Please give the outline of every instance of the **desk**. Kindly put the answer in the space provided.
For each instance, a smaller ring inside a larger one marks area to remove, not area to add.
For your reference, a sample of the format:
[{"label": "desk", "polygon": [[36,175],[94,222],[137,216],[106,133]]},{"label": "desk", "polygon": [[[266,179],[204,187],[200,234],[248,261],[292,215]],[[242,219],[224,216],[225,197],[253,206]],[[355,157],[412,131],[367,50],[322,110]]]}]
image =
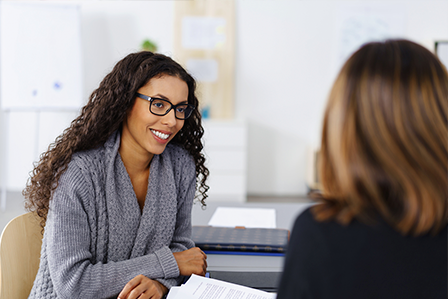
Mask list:
[{"label": "desk", "polygon": [[[255,208],[268,208],[276,210],[276,220],[277,228],[283,228],[291,231],[296,218],[301,212],[312,204],[310,203],[246,203],[224,202],[208,202],[205,211],[199,203],[194,204],[192,212],[192,225],[207,225],[217,207]],[[252,272],[282,272],[284,257],[282,256],[230,255],[209,254],[207,259],[208,271],[232,271],[243,272],[247,271]]]}]

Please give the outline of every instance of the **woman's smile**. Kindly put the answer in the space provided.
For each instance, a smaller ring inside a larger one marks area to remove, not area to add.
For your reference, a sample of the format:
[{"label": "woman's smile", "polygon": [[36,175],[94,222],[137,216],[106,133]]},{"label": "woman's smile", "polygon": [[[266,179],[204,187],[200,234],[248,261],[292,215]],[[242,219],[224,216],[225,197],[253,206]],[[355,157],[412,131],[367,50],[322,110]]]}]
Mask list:
[{"label": "woman's smile", "polygon": [[164,143],[168,142],[168,139],[171,135],[171,133],[168,133],[152,129],[149,130],[155,135],[156,140],[162,143]]}]

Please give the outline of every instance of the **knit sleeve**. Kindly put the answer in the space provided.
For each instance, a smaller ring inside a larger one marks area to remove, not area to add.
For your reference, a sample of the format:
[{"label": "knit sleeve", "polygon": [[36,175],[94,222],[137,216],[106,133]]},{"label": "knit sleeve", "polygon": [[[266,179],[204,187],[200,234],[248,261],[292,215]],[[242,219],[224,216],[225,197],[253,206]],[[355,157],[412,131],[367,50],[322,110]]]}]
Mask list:
[{"label": "knit sleeve", "polygon": [[94,201],[91,185],[78,167],[72,163],[62,176],[51,203],[45,230],[45,243],[47,247],[49,273],[55,290],[59,298],[109,298],[117,295],[128,282],[137,275],[142,274],[148,277],[166,278],[161,262],[165,253],[156,251],[152,254],[117,262],[110,262],[104,263],[96,262],[91,250],[93,234],[89,222],[92,217],[91,213],[96,213],[91,206]]},{"label": "knit sleeve", "polygon": [[175,229],[170,248],[173,252],[183,251],[194,247],[194,243],[191,239],[192,228],[191,219],[192,208],[196,187],[196,173],[194,161],[189,155],[184,155],[185,163],[183,166],[176,170],[181,174],[179,182],[177,204],[177,213]]},{"label": "knit sleeve", "polygon": [[[196,173],[194,161],[186,152],[180,151],[178,158],[184,162],[181,166],[177,165],[175,170],[179,178],[177,205],[177,213],[175,230],[173,236],[170,246],[171,252],[180,252],[194,247],[195,245],[191,238],[191,233],[192,229],[191,224],[191,213],[196,187]],[[173,286],[180,285],[184,279],[183,275],[172,279],[156,279],[168,288]]]}]

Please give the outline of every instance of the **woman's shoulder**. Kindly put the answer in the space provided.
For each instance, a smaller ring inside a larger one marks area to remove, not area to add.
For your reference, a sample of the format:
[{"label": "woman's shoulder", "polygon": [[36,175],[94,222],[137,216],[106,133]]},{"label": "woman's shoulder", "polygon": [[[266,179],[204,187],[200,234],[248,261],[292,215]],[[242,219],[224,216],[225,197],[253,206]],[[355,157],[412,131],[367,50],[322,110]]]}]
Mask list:
[{"label": "woman's shoulder", "polygon": [[186,149],[181,146],[177,144],[168,144],[165,150],[162,155],[162,156],[166,157],[170,157],[170,160],[174,161],[173,162],[173,163],[188,164],[193,164],[194,166],[194,161],[192,156],[191,155]]},{"label": "woman's shoulder", "polygon": [[103,146],[101,147],[84,151],[77,152],[72,155],[72,157],[64,174],[69,176],[76,175],[82,175],[84,178],[84,180],[101,180],[105,175],[107,161],[106,163],[107,156],[106,158],[105,150]]},{"label": "woman's shoulder", "polygon": [[185,155],[190,156],[190,155],[186,149],[182,146],[179,144],[173,143],[169,143],[166,147],[164,153],[168,153],[171,155]]},{"label": "woman's shoulder", "polygon": [[103,186],[106,175],[105,176],[106,169],[102,153],[102,149],[101,148],[77,152],[73,154],[71,160],[63,174],[62,174],[58,184],[57,193],[60,194],[78,194],[83,199],[91,198],[92,192],[96,186]]},{"label": "woman's shoulder", "polygon": [[117,152],[118,148],[120,144],[120,134],[118,130],[110,135],[105,143],[95,148],[81,151],[77,152],[72,155],[71,162],[72,163],[79,165],[93,166],[104,163],[105,160],[109,158],[112,159],[114,158],[114,153]]},{"label": "woman's shoulder", "polygon": [[300,213],[296,218],[293,227],[293,233],[297,234],[301,234],[305,233],[306,234],[310,231],[314,231],[319,229],[319,223],[315,220],[313,215],[312,212],[312,207],[308,207]]},{"label": "woman's shoulder", "polygon": [[74,153],[71,159],[71,163],[78,165],[80,165],[91,166],[96,164],[104,159],[104,148],[102,145],[101,147],[93,149],[78,152]]},{"label": "woman's shoulder", "polygon": [[297,225],[297,227],[300,227],[304,225],[315,225],[317,224],[312,213],[312,206],[305,208],[296,218],[294,225],[294,229]]},{"label": "woman's shoulder", "polygon": [[[385,240],[398,243],[415,242],[428,238],[433,241],[441,237],[446,242],[446,230],[434,238],[433,236],[427,235],[416,238],[406,237],[396,230],[383,219],[379,216],[370,220],[362,221],[356,218],[352,219],[349,223],[343,224],[334,219],[322,221],[317,221],[313,213],[313,205],[304,210],[296,219],[293,228],[292,234],[299,235],[302,237],[307,237],[324,240],[327,242],[342,240],[350,240],[351,243],[355,242],[360,243],[369,242],[375,239],[379,244]],[[341,244],[345,244],[343,241]]]},{"label": "woman's shoulder", "polygon": [[339,236],[345,234],[351,234],[356,233],[356,231],[364,229],[356,220],[352,221],[349,225],[343,225],[334,220],[320,221],[316,220],[313,211],[314,204],[304,210],[296,219],[294,223],[293,229],[293,233],[297,235],[304,237],[308,236],[314,239],[317,238],[327,238],[333,239],[334,236]]}]

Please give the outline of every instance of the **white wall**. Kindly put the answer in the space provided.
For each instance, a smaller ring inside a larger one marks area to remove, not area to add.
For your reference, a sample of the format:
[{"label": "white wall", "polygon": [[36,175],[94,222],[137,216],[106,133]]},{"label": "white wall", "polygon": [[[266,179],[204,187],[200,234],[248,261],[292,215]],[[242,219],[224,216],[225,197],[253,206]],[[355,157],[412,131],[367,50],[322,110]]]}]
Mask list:
[{"label": "white wall", "polygon": [[[434,39],[448,40],[448,1],[333,1],[243,0],[237,2],[236,100],[239,117],[246,119],[249,125],[248,188],[250,194],[266,194],[285,195],[304,194],[306,190],[305,181],[307,165],[307,149],[319,143],[323,110],[329,90],[345,56],[340,58],[346,48],[341,40],[346,28],[341,24],[348,11],[368,17],[376,16],[391,23],[390,35],[394,37],[394,32],[402,32],[401,37],[410,39],[432,48]],[[354,32],[363,33],[363,29]]]},{"label": "white wall", "polygon": [[144,39],[149,38],[157,43],[159,52],[172,56],[173,47],[174,1],[73,1],[81,6],[81,23],[85,76],[84,84],[85,88],[84,93],[86,99],[99,84],[103,77],[111,71],[115,63],[131,52],[140,50],[140,44]]},{"label": "white wall", "polygon": [[[347,14],[354,13],[371,17],[376,15],[390,22],[390,34],[401,32],[400,36],[432,47],[432,42],[437,39],[448,40],[448,0],[357,1],[319,0],[310,1],[292,0],[236,0],[236,59],[235,84],[236,117],[248,123],[248,165],[247,190],[250,195],[301,195],[307,192],[305,182],[307,162],[307,149],[319,144],[322,115],[328,92],[342,62],[351,46],[362,40],[362,36],[353,42],[344,40],[347,28],[343,26]],[[174,1],[160,1],[69,1],[81,5],[81,22],[84,81],[84,99],[88,96],[118,60],[130,52],[138,49],[143,38],[151,38],[158,43],[160,52],[169,55],[173,55],[173,27]],[[5,134],[4,125],[0,127],[0,154],[5,151]],[[364,22],[366,35],[375,36]],[[352,34],[359,34],[365,31],[354,29]],[[0,169],[4,169],[4,159],[0,159]],[[5,114],[0,112],[0,122]]]}]

